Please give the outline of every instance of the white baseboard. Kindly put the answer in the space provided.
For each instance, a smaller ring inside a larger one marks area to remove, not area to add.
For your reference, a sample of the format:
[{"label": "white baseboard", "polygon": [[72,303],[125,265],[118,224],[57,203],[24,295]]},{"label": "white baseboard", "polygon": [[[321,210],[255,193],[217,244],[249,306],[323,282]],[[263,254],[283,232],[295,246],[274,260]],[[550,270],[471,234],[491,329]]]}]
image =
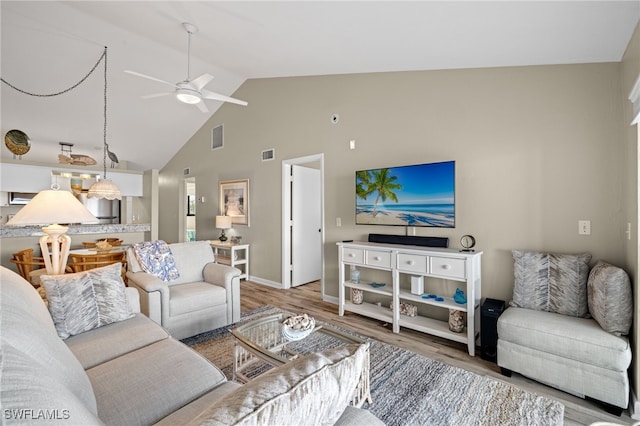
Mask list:
[{"label": "white baseboard", "polygon": [[630,400],[629,409],[631,418],[635,420],[640,420],[640,402],[635,394],[633,389],[631,389],[630,392]]},{"label": "white baseboard", "polygon": [[273,281],[264,279],[255,276],[251,276],[247,278],[249,281],[264,285],[275,288],[279,289],[283,289],[283,284],[278,282]]},{"label": "white baseboard", "polygon": [[339,300],[338,297],[334,296],[329,296],[326,295],[323,297],[323,301],[331,303],[338,305]]}]

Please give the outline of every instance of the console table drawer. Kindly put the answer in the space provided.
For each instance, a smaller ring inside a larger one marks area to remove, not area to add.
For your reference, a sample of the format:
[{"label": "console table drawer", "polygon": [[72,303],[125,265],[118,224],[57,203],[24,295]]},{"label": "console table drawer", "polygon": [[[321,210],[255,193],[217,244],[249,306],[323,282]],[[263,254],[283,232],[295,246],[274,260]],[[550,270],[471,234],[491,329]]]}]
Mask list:
[{"label": "console table drawer", "polygon": [[343,255],[343,262],[364,264],[364,250],[360,249],[348,248],[344,248]]},{"label": "console table drawer", "polygon": [[389,269],[391,266],[391,253],[389,252],[373,251],[367,250],[366,257],[366,263],[367,265],[384,267]]},{"label": "console table drawer", "polygon": [[427,256],[400,253],[398,256],[398,269],[405,270],[403,271],[422,273],[422,274],[427,273]]},{"label": "console table drawer", "polygon": [[466,279],[465,266],[465,260],[461,259],[441,257],[430,257],[430,274],[447,277],[462,279]]}]

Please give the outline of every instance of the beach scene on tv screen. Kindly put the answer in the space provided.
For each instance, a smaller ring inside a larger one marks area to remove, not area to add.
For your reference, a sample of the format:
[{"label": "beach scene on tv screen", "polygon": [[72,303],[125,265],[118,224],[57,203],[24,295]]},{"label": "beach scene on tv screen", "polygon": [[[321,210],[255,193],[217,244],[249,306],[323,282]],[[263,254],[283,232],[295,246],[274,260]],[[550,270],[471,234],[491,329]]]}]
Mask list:
[{"label": "beach scene on tv screen", "polygon": [[356,171],[356,224],[440,227],[455,228],[455,161]]}]

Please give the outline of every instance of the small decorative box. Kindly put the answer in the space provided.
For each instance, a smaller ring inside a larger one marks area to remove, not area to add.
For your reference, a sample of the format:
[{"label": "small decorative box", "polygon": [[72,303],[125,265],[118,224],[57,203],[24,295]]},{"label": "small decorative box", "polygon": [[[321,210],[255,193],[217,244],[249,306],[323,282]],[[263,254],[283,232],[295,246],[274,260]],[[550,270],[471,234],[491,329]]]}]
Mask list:
[{"label": "small decorative box", "polygon": [[422,295],[424,292],[424,277],[422,276],[411,276],[411,293],[417,295]]}]

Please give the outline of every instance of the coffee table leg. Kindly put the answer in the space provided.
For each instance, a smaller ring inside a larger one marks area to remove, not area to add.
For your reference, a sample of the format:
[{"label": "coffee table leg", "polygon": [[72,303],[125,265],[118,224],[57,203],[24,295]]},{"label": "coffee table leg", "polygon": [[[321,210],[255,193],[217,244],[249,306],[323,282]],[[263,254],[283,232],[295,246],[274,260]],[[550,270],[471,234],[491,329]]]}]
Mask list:
[{"label": "coffee table leg", "polygon": [[354,395],[351,404],[359,409],[366,402],[372,405],[372,400],[370,392],[370,370],[369,349],[367,348],[366,354],[362,371],[359,382],[354,392]]}]

